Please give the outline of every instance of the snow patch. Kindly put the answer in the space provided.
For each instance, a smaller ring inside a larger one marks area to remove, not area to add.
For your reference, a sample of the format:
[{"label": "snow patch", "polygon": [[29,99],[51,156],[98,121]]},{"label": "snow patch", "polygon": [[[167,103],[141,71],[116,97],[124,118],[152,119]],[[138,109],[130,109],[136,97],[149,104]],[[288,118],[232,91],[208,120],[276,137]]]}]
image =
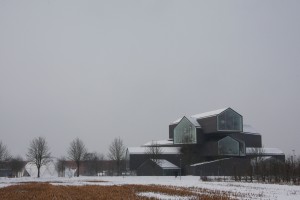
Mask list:
[{"label": "snow patch", "polygon": [[173,140],[159,140],[155,141],[151,141],[144,144],[143,146],[147,146],[158,145],[173,145]]},{"label": "snow patch", "polygon": [[[161,154],[179,154],[180,152],[180,147],[160,147],[161,151]],[[128,149],[128,153],[131,154],[145,154],[147,152],[148,148],[149,147],[129,147]]]},{"label": "snow patch", "polygon": [[249,147],[247,148],[246,149],[246,154],[249,155],[263,155],[261,156],[266,155],[284,155],[283,151],[277,148],[255,148]]},{"label": "snow patch", "polygon": [[154,198],[162,200],[187,200],[196,199],[196,197],[194,196],[188,196],[190,197],[182,196],[174,196],[165,194],[150,192],[141,192],[136,194],[139,196],[151,198]]},{"label": "snow patch", "polygon": [[215,116],[219,114],[228,109],[228,107],[226,108],[224,108],[216,110],[203,113],[198,114],[191,116],[191,117],[199,119],[208,117]]},{"label": "snow patch", "polygon": [[154,160],[156,159],[150,159],[162,168],[165,169],[180,169],[179,167],[164,159],[158,159]]}]

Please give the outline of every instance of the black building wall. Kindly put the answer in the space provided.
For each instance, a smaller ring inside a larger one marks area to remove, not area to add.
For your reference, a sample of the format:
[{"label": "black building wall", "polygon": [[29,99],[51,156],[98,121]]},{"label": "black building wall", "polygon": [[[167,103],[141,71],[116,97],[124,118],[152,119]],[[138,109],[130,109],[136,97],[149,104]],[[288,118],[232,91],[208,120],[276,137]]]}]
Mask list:
[{"label": "black building wall", "polygon": [[136,172],[138,176],[152,176],[154,175],[161,176],[163,175],[163,171],[162,168],[160,168],[157,164],[152,161],[148,159],[144,162],[137,168]]},{"label": "black building wall", "polygon": [[201,128],[196,128],[196,134],[197,140],[197,144],[201,144],[205,143],[205,139],[203,131]]},{"label": "black building wall", "polygon": [[212,156],[217,156],[218,154],[218,146],[217,142],[213,141],[210,141],[200,146],[198,146],[199,150],[199,156],[203,157]]},{"label": "black building wall", "polygon": [[191,166],[189,172],[191,175],[204,176],[232,176],[237,175],[237,176],[245,174],[251,170],[250,158],[228,158],[226,159],[221,159],[217,161],[205,163],[197,166]]},{"label": "black building wall", "polygon": [[239,133],[231,133],[230,135],[237,139],[241,140],[245,142],[245,146],[248,147],[262,147],[262,138],[260,134],[255,134]]},{"label": "black building wall", "polygon": [[210,117],[199,119],[197,120],[199,124],[200,124],[202,128],[204,133],[210,133],[217,132],[217,117],[215,116],[211,117]]},{"label": "black building wall", "polygon": [[178,124],[170,124],[169,127],[169,138],[172,139],[174,138],[174,130],[177,125]]},{"label": "black building wall", "polygon": [[129,169],[131,170],[135,170],[148,159],[149,159],[149,155],[145,154],[131,154],[129,160]]}]

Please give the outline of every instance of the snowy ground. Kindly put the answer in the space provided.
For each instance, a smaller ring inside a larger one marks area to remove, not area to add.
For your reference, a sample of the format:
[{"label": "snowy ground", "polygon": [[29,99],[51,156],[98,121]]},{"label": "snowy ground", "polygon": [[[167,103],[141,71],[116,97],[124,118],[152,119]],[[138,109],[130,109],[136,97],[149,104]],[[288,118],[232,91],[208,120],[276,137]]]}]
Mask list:
[{"label": "snowy ground", "polygon": [[[25,182],[31,182],[35,181],[40,182],[48,182],[54,185],[68,185],[72,186],[89,185],[113,185],[136,184],[148,185],[151,184],[172,186],[181,187],[187,187],[194,191],[201,188],[216,191],[221,191],[230,192],[231,196],[240,199],[257,199],[300,200],[300,186],[296,186],[272,184],[250,183],[243,183],[231,181],[221,182],[214,181],[210,182],[204,182],[198,179],[200,177],[192,176],[184,176],[180,178],[170,177],[141,177],[137,176],[115,177],[103,176],[105,177],[101,177],[57,178],[32,178],[28,177],[18,178],[0,178],[0,188]],[[148,193],[139,195],[153,197],[158,197],[162,199],[170,199],[170,196],[165,198],[163,194]]]}]

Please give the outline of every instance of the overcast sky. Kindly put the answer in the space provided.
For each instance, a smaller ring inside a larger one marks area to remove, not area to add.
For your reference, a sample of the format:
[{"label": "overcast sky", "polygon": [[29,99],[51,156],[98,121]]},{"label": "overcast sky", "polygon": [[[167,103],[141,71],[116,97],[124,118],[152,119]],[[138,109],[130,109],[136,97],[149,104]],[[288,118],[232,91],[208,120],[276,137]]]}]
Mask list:
[{"label": "overcast sky", "polygon": [[102,1],[48,0],[0,0],[0,139],[8,148],[13,155],[25,155],[30,142],[34,137],[42,136],[46,138],[54,156],[66,155],[66,151],[71,141],[77,137],[83,140],[89,151],[95,151],[106,154],[109,145],[115,137],[121,137],[126,146],[138,146],[152,140],[167,139],[169,123],[185,115],[191,115],[230,106],[242,115],[245,123],[250,124],[262,134],[264,147],[277,147],[290,155],[295,148],[296,154],[300,155],[300,116],[300,1],[263,1],[259,0],[239,1],[178,1],[156,0],[147,1],[135,0]]}]

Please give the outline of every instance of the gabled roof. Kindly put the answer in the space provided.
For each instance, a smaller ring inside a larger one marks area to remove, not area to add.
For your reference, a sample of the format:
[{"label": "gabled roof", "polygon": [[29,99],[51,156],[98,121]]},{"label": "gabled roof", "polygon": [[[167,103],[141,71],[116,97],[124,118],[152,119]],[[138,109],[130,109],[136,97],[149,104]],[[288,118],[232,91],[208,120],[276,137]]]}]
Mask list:
[{"label": "gabled roof", "polygon": [[[148,149],[148,147],[128,147],[127,151],[128,151],[129,154],[146,154]],[[180,147],[160,147],[161,149],[161,154],[180,154]]]},{"label": "gabled roof", "polygon": [[200,127],[200,125],[197,120],[196,118],[190,117],[185,117],[196,127]]},{"label": "gabled roof", "polygon": [[246,143],[244,141],[236,138],[237,137],[229,136],[226,136],[222,137],[222,138],[218,140],[218,142],[226,138],[230,138],[240,143]]},{"label": "gabled roof", "polygon": [[150,159],[154,162],[160,167],[164,169],[180,169],[179,167],[168,161],[164,159],[155,159],[157,160],[152,159]]},{"label": "gabled roof", "polygon": [[228,107],[226,108],[224,108],[216,110],[203,113],[197,114],[190,117],[192,117],[198,119],[209,117],[215,116],[219,114],[228,109],[230,108]]},{"label": "gabled roof", "polygon": [[[209,117],[215,116],[219,114],[228,109],[230,108],[228,107],[226,108],[224,108],[216,110],[203,113],[193,115],[190,117],[185,117],[188,119],[195,125],[196,124],[198,124],[197,126],[200,126],[196,119],[199,119]],[[184,117],[180,118],[172,122],[171,124],[175,124],[179,123],[182,119]]]},{"label": "gabled roof", "polygon": [[173,124],[177,124],[181,121],[183,117],[180,118],[170,123]]},{"label": "gabled roof", "polygon": [[178,119],[171,123],[172,124],[177,124],[184,118],[185,118],[191,122],[195,127],[201,127],[196,118],[192,117],[188,117],[184,116],[184,117]]}]

